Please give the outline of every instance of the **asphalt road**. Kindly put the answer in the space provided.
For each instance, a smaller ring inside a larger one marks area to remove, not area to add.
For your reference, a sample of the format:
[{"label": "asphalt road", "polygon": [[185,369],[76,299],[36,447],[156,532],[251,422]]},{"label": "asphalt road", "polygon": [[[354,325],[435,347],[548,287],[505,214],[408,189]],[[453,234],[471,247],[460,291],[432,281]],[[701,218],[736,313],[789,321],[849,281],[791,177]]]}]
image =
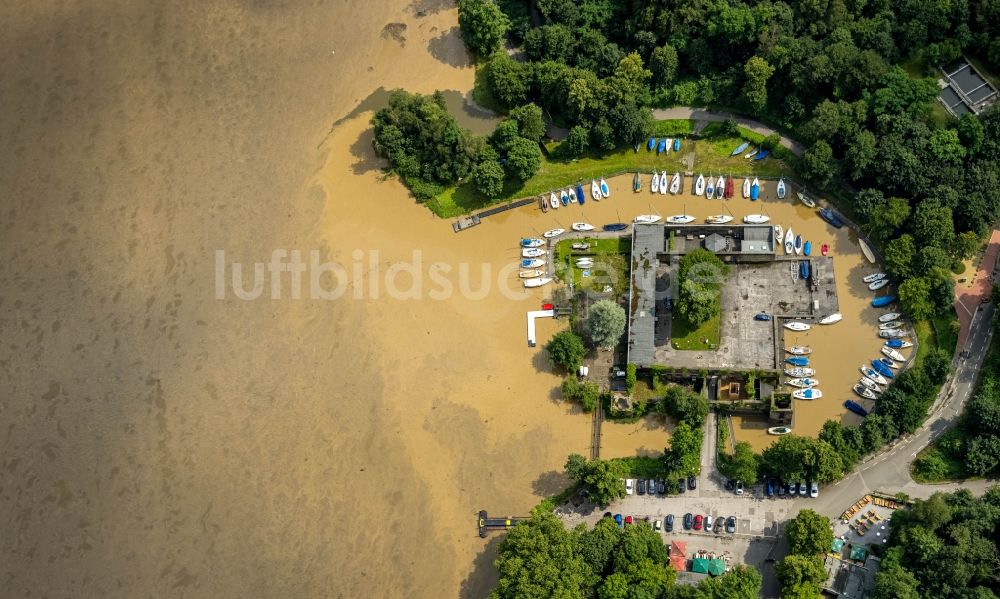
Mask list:
[{"label": "asphalt road", "polygon": [[948,385],[943,387],[924,426],[913,434],[902,438],[881,452],[871,456],[863,462],[850,474],[831,486],[823,487],[819,498],[796,500],[794,507],[798,509],[809,508],[833,518],[839,517],[843,511],[867,493],[875,491],[891,494],[903,492],[914,498],[925,498],[939,491],[950,492],[963,487],[978,495],[1000,482],[996,480],[979,480],[956,483],[934,484],[918,484],[910,478],[909,469],[918,452],[930,443],[956,422],[973,392],[992,334],[991,323],[994,311],[993,303],[983,304],[973,317],[970,334],[964,349],[968,351],[968,359],[958,359],[955,371]]}]

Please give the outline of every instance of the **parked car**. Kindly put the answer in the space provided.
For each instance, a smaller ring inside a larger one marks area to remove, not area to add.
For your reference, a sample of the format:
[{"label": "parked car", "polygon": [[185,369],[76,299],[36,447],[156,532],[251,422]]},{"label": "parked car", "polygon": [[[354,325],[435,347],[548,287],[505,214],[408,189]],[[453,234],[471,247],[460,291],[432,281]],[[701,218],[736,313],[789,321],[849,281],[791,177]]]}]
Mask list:
[{"label": "parked car", "polygon": [[674,514],[668,514],[664,521],[666,532],[673,532],[674,522]]},{"label": "parked car", "polygon": [[684,494],[685,490],[685,479],[681,477],[678,481],[679,492]]},{"label": "parked car", "polygon": [[646,481],[643,479],[639,479],[637,483],[637,491],[638,495],[645,495],[646,491]]},{"label": "parked car", "polygon": [[623,527],[623,518],[621,514],[615,514],[614,516],[614,520],[620,529]]},{"label": "parked car", "polygon": [[726,532],[730,534],[735,534],[736,530],[736,520],[735,516],[730,516],[726,521]]},{"label": "parked car", "polygon": [[781,497],[785,495],[785,485],[780,481],[776,481],[775,485],[776,489],[776,492],[779,497]]},{"label": "parked car", "polygon": [[664,479],[659,479],[656,484],[656,490],[658,494],[662,495],[666,495],[666,485]]},{"label": "parked car", "polygon": [[791,496],[796,494],[796,488],[794,484],[792,483],[784,483],[786,494],[790,495]]},{"label": "parked car", "polygon": [[798,485],[798,494],[803,497],[807,496],[808,491],[807,490],[806,482],[804,481],[800,481]]},{"label": "parked car", "polygon": [[744,487],[742,481],[736,481],[735,490],[735,494],[738,495],[743,495],[744,493]]},{"label": "parked car", "polygon": [[704,521],[705,530],[707,531],[711,530],[713,523],[713,519],[710,515],[706,515]]},{"label": "parked car", "polygon": [[651,479],[648,479],[647,482],[648,495],[654,495],[656,492],[656,484],[655,480]]},{"label": "parked car", "polygon": [[695,476],[689,476],[687,479],[687,485],[688,489],[692,490],[696,489],[697,485],[697,477]]},{"label": "parked car", "polygon": [[704,520],[703,516],[699,514],[695,516],[694,521],[694,530],[701,530],[703,525]]},{"label": "parked car", "polygon": [[818,498],[819,492],[818,485],[816,482],[812,482],[810,488],[810,497],[813,498]]},{"label": "parked car", "polygon": [[653,521],[653,527],[655,531],[660,531],[661,529],[661,520],[657,519]]},{"label": "parked car", "polygon": [[691,513],[687,513],[684,517],[684,530],[690,530],[693,525],[693,517]]},{"label": "parked car", "polygon": [[754,319],[758,321],[771,321],[772,317],[768,314],[762,312],[755,315]]},{"label": "parked car", "polygon": [[625,482],[626,491],[627,495],[632,495],[634,492],[634,483],[635,483],[634,479],[626,479]]},{"label": "parked car", "polygon": [[768,479],[765,484],[766,492],[766,497],[773,497],[774,493],[774,484],[772,480]]},{"label": "parked car", "polygon": [[716,519],[715,524],[714,532],[717,534],[721,533],[724,529],[724,524],[725,518],[721,517]]}]

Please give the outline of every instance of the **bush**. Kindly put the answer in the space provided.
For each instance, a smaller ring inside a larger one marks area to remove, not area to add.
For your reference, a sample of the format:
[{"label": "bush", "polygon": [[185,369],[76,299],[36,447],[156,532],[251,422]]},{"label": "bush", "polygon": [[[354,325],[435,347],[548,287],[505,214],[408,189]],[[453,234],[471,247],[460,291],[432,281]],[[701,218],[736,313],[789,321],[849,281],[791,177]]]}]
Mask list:
[{"label": "bush", "polygon": [[575,372],[582,362],[586,352],[583,340],[580,336],[569,330],[566,330],[556,334],[546,346],[547,351],[555,364],[572,373]]},{"label": "bush", "polygon": [[918,480],[941,480],[947,478],[950,470],[944,457],[938,449],[932,448],[927,451],[916,459],[913,464],[913,468],[915,476]]},{"label": "bush", "polygon": [[599,404],[601,392],[598,385],[589,381],[580,381],[575,375],[570,375],[562,382],[561,389],[562,394],[565,399],[578,402],[585,413],[591,413]]},{"label": "bush", "polygon": [[630,394],[635,385],[637,380],[636,373],[636,365],[631,363],[626,366],[626,371],[625,384],[627,390]]},{"label": "bush", "polygon": [[959,260],[955,260],[951,265],[951,272],[956,275],[962,275],[966,271],[966,267],[965,263]]}]

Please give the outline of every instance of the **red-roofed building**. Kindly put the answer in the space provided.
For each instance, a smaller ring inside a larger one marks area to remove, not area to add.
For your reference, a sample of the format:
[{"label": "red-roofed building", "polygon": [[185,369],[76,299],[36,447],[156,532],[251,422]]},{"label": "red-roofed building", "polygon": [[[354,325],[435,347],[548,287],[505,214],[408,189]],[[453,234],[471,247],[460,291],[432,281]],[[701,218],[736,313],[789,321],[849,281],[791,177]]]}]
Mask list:
[{"label": "red-roofed building", "polygon": [[672,541],[670,545],[669,554],[669,558],[670,566],[676,571],[681,572],[686,571],[687,567],[686,548],[686,542],[682,541]]}]

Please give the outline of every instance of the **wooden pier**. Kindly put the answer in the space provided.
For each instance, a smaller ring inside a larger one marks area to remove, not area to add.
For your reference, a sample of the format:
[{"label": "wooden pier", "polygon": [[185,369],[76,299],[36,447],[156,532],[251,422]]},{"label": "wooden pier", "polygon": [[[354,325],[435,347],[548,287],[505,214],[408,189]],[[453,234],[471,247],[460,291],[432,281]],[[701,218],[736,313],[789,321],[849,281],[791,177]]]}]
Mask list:
[{"label": "wooden pier", "polygon": [[537,199],[531,198],[526,198],[485,210],[470,216],[462,217],[453,223],[453,229],[456,233],[480,224],[482,219],[499,213],[535,203]]}]

